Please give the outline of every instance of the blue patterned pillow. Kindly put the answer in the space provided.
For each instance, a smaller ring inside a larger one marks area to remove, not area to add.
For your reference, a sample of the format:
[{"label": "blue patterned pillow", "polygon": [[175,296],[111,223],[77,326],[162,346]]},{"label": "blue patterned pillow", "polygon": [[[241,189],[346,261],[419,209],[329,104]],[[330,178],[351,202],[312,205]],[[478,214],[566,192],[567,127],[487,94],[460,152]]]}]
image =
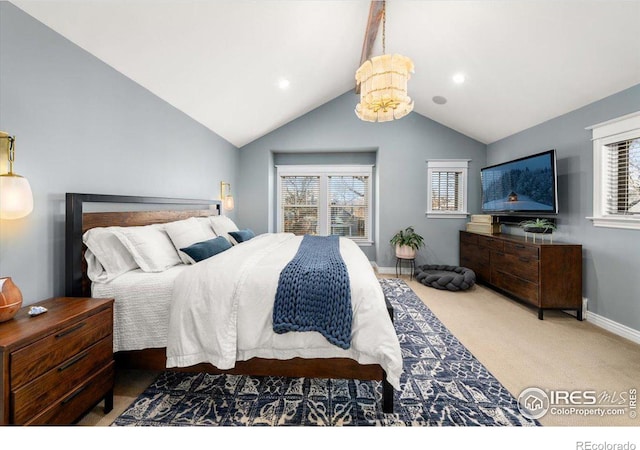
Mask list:
[{"label": "blue patterned pillow", "polygon": [[228,249],[232,246],[224,237],[218,236],[216,238],[201,242],[195,243],[188,247],[179,249],[185,253],[196,262],[198,262],[211,257]]},{"label": "blue patterned pillow", "polygon": [[237,243],[245,242],[245,241],[249,240],[254,237],[255,237],[255,233],[250,229],[243,229],[245,230],[231,231],[230,230],[229,235],[233,237]]}]

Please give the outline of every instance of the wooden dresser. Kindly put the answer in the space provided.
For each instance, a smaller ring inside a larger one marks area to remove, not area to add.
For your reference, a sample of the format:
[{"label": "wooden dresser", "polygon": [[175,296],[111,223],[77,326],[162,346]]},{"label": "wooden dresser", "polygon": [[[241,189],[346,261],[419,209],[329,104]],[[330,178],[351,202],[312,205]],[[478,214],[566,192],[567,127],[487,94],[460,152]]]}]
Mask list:
[{"label": "wooden dresser", "polygon": [[576,310],[578,319],[582,321],[582,245],[543,242],[539,240],[535,243],[520,236],[504,235],[489,235],[460,231],[460,265],[474,270],[477,281],[497,289],[538,308],[538,316],[542,321],[544,309]]},{"label": "wooden dresser", "polygon": [[106,414],[113,406],[114,369],[113,350],[113,299],[57,297],[36,304],[48,308],[48,312],[32,317],[28,315],[29,306],[22,308],[13,319],[0,324],[0,372],[2,379],[2,394],[0,398],[0,424],[29,425],[56,424],[72,424],[104,398]]}]

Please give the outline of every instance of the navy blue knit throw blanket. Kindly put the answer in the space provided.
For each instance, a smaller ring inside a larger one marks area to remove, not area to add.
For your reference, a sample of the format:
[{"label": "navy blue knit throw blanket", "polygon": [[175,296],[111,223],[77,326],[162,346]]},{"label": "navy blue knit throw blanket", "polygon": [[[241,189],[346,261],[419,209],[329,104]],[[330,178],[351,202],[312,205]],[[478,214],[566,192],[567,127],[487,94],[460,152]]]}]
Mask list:
[{"label": "navy blue knit throw blanket", "polygon": [[346,266],[340,254],[339,236],[317,236],[305,235],[294,258],[287,264],[280,274],[275,300],[273,316],[273,328],[276,333],[280,334],[290,331],[318,331],[331,343],[343,349],[349,348],[351,340],[352,314],[350,284]]}]

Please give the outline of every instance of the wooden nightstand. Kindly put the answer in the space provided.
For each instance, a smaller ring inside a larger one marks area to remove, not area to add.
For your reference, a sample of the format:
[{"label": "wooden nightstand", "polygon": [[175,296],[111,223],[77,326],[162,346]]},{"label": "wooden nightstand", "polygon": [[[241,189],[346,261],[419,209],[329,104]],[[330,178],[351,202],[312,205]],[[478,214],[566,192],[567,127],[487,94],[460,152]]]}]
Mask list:
[{"label": "wooden nightstand", "polygon": [[2,380],[0,402],[0,425],[14,424],[19,425],[72,424],[101,400],[105,400],[105,414],[112,409],[115,372],[113,354],[113,299],[57,297],[36,304],[48,308],[46,313],[32,317],[28,315],[29,306],[22,308],[13,319],[0,324],[0,373]]}]

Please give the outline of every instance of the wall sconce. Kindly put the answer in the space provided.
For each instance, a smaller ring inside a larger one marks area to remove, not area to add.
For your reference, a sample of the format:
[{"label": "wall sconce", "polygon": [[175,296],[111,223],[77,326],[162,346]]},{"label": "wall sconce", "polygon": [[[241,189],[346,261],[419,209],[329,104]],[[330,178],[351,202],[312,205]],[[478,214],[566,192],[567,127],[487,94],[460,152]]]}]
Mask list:
[{"label": "wall sconce", "polygon": [[[231,194],[231,187],[230,183],[226,182],[220,182],[220,198],[222,201],[222,205],[224,209],[230,211],[234,209],[234,200]],[[224,189],[226,185],[226,190]]]},{"label": "wall sconce", "polygon": [[[31,213],[33,209],[33,197],[30,185],[27,179],[13,172],[13,165],[15,158],[15,137],[11,136],[7,133],[0,131],[0,150],[7,148],[9,167],[8,173],[0,174],[0,219],[19,219]],[[1,155],[5,151],[0,151]]]}]

